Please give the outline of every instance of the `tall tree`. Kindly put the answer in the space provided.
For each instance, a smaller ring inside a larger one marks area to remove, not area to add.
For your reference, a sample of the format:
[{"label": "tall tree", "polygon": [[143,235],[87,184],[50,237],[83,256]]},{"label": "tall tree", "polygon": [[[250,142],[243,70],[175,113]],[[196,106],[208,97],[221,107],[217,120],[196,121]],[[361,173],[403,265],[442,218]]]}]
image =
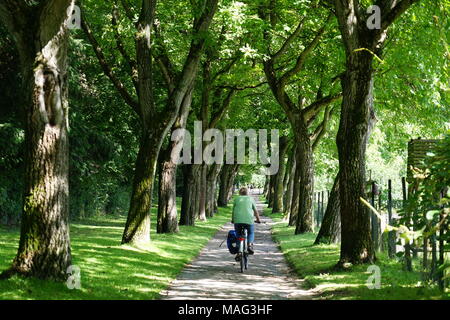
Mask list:
[{"label": "tall tree", "polygon": [[[223,8],[222,13],[216,18],[223,23],[212,26],[210,39],[203,56],[201,67],[201,78],[199,82],[198,102],[194,106],[190,119],[200,121],[202,131],[219,128],[223,123],[224,118],[228,116],[234,100],[238,95],[246,90],[256,88],[264,84],[263,82],[253,85],[249,85],[256,78],[260,78],[260,72],[255,75],[255,68],[245,64],[244,55],[241,51],[244,37],[241,31],[236,31],[236,26],[232,18],[226,14],[227,10],[237,10],[234,2]],[[216,201],[215,196],[217,179],[222,168],[222,164],[207,164],[204,158],[202,163],[185,165],[184,172],[185,181],[194,178],[192,182],[187,184],[183,194],[182,215],[193,215],[192,209],[199,207],[195,214],[199,219],[203,220],[213,215]],[[213,142],[200,141],[196,149],[204,154],[215,143]],[[198,190],[198,195],[192,192],[192,188]],[[195,198],[200,203],[192,203]]]},{"label": "tall tree", "polygon": [[[126,224],[121,243],[150,242],[150,213],[152,198],[152,194],[159,152],[164,138],[176,120],[183,102],[191,93],[193,83],[197,74],[198,65],[206,40],[205,34],[211,23],[217,8],[218,0],[202,0],[193,2],[194,16],[192,28],[192,38],[187,55],[182,64],[182,70],[177,77],[167,78],[168,87],[165,105],[161,109],[155,105],[153,73],[154,75],[152,44],[157,0],[142,0],[138,19],[135,23],[135,31],[136,55],[132,60],[117,36],[117,52],[130,64],[130,77],[134,84],[137,100],[130,92],[114,72],[113,69],[107,61],[99,44],[85,19],[82,19],[82,27],[93,47],[103,71],[110,79],[124,100],[137,114],[140,120],[141,132],[141,141],[135,167],[135,172],[129,210]],[[127,17],[134,22],[133,11],[125,0],[121,2]]]},{"label": "tall tree", "polygon": [[[209,129],[215,129],[221,120],[226,114],[237,91],[236,87],[225,88],[220,76],[229,75],[230,71],[239,59],[239,55],[225,62],[214,65],[214,61],[219,59],[219,48],[208,48],[205,53],[205,59],[202,65],[202,74],[199,109],[191,114],[201,121],[202,133]],[[215,201],[214,194],[210,195],[207,191],[215,193],[215,186],[208,186],[208,182],[215,184],[220,172],[221,165],[215,164],[210,168],[206,163],[199,164],[185,164],[184,173],[185,180],[193,179],[187,184],[183,197],[182,215],[198,216],[202,221],[213,213],[210,209],[215,207],[210,203]],[[201,141],[201,145],[197,147],[203,153],[208,144]],[[182,221],[188,221],[192,224],[195,222],[191,219],[187,220],[183,217]],[[198,195],[194,194],[193,189],[197,189]],[[223,38],[223,28],[219,40]],[[194,203],[197,199],[199,203]],[[194,210],[198,208],[198,212]]]},{"label": "tall tree", "polygon": [[[297,150],[296,157],[298,183],[298,195],[299,199],[296,229],[295,234],[313,231],[312,214],[314,173],[313,162],[313,147],[317,144],[324,133],[331,113],[329,105],[341,98],[341,93],[331,93],[325,96],[323,94],[322,82],[319,86],[316,96],[311,103],[307,103],[307,93],[301,90],[295,92],[298,98],[296,102],[289,89],[290,83],[303,69],[307,59],[318,45],[325,32],[326,27],[332,18],[329,14],[320,28],[312,32],[313,36],[305,37],[309,39],[302,43],[304,48],[300,53],[295,54],[296,58],[287,59],[291,54],[290,48],[294,42],[304,37],[300,36],[304,32],[306,17],[301,19],[294,31],[290,33],[274,52],[269,51],[273,40],[270,29],[264,31],[264,38],[268,45],[269,50],[266,54],[267,57],[263,60],[264,71],[271,90],[275,98],[286,114],[294,132],[294,139]],[[275,0],[270,0],[268,5],[260,7],[259,16],[273,29],[278,23]],[[323,111],[323,120],[310,132],[315,120]],[[294,63],[288,63],[293,59]]]},{"label": "tall tree", "polygon": [[21,62],[24,97],[26,160],[24,202],[21,225],[21,233],[18,251],[11,268],[3,274],[7,276],[15,273],[42,278],[62,280],[66,277],[67,268],[71,263],[71,255],[68,220],[69,199],[68,180],[68,109],[67,56],[68,30],[67,23],[68,13],[73,11],[74,0],[33,1],[15,1],[5,0],[0,3],[0,18],[15,39]]},{"label": "tall tree", "polygon": [[[179,155],[175,155],[173,152],[176,147],[183,144],[184,139],[184,135],[178,134],[175,140],[171,140],[167,147],[162,150],[160,160],[158,199],[157,230],[158,233],[172,233],[179,232],[177,215],[176,192],[176,180],[177,162]],[[189,93],[185,98],[176,121],[173,125],[171,132],[185,128],[192,100],[192,88]]]},{"label": "tall tree", "polygon": [[341,79],[343,94],[340,122],[337,139],[340,172],[339,179],[342,235],[340,260],[338,265],[342,266],[346,263],[358,264],[374,261],[375,256],[370,233],[370,217],[367,207],[360,201],[360,197],[365,197],[364,189],[365,185],[365,156],[369,127],[370,112],[373,108],[373,61],[375,56],[380,57],[389,26],[417,0],[378,0],[373,3],[381,9],[379,26],[369,29],[367,9],[357,0],[335,0],[334,4],[346,55],[346,70]]}]

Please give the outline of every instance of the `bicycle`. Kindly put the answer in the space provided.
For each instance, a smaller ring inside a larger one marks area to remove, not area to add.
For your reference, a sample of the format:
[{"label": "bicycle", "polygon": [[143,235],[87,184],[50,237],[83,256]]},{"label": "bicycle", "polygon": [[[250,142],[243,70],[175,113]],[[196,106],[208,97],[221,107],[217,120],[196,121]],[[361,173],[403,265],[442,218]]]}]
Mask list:
[{"label": "bicycle", "polygon": [[247,229],[243,227],[242,227],[238,235],[242,235],[242,229],[244,229],[243,236],[244,237],[240,236],[238,238],[239,244],[239,248],[238,255],[240,258],[240,269],[241,273],[248,269],[248,249],[247,251],[248,245],[247,238],[248,236]]},{"label": "bicycle", "polygon": [[[240,227],[237,231],[237,238],[239,246],[238,252],[236,257],[235,260],[240,262],[240,267],[241,273],[248,269],[248,256],[254,252],[248,252],[248,230],[246,226],[247,225],[241,225]],[[261,221],[254,221],[257,223],[261,223]]]}]

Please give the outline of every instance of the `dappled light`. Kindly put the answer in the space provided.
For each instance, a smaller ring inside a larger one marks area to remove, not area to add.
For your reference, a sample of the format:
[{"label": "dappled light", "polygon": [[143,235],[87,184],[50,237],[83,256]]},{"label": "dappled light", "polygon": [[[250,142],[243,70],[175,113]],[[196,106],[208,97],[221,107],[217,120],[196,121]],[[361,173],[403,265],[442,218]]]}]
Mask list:
[{"label": "dappled light", "polygon": [[306,286],[312,288],[316,293],[318,299],[390,299],[394,300],[403,299],[443,299],[442,295],[437,288],[428,288],[420,284],[422,275],[418,272],[406,273],[398,262],[387,259],[386,255],[379,254],[376,264],[381,270],[381,289],[371,289],[367,288],[367,282],[371,273],[367,271],[367,265],[355,266],[347,271],[336,271],[334,267],[339,258],[339,246],[334,244],[328,245],[323,244],[313,245],[316,234],[308,233],[300,235],[293,235],[292,227],[287,227],[287,223],[282,221],[281,215],[273,215],[266,211],[268,215],[275,219],[274,236],[279,243],[289,262],[293,265],[296,272],[306,280]]},{"label": "dappled light", "polygon": [[[90,0],[0,0],[0,300],[182,300],[263,300],[286,300],[300,316],[308,300],[450,300],[450,0],[139,0],[102,1]],[[189,309],[187,303],[177,314],[199,316],[207,307]],[[250,311],[237,308],[236,313],[245,314]],[[160,301],[157,306],[174,302]]]},{"label": "dappled light", "polygon": [[[124,218],[112,218],[110,223],[104,219],[98,223],[94,220],[90,220],[85,223],[77,222],[71,225],[71,232],[73,263],[81,268],[81,290],[69,290],[65,284],[53,284],[38,280],[24,279],[16,277],[0,282],[0,299],[77,299],[153,299],[158,297],[158,293],[171,282],[190,259],[196,255],[200,249],[200,245],[205,243],[214,234],[217,227],[229,219],[229,209],[221,209],[216,217],[206,222],[198,222],[195,227],[183,227],[184,234],[176,234],[164,235],[152,234],[153,243],[143,246],[119,245],[120,236],[125,222]],[[6,269],[17,249],[18,230],[0,230],[0,269]],[[19,290],[7,290],[20,285],[23,289]],[[116,226],[122,224],[122,228]]]},{"label": "dappled light", "polygon": [[[255,247],[255,254],[249,257],[249,269],[243,273],[239,273],[239,264],[234,260],[234,256],[229,253],[227,248],[220,245],[226,237],[227,232],[232,228],[232,224],[226,224],[208,244],[197,259],[188,265],[167,290],[161,293],[162,299],[186,299],[190,300],[207,299],[267,299],[271,300],[286,299],[310,299],[315,295],[313,291],[302,289],[302,283],[289,275],[290,268],[285,263],[283,254],[271,240],[271,220],[262,217],[263,223],[256,226]],[[257,207],[261,210],[263,206],[260,203]]]}]

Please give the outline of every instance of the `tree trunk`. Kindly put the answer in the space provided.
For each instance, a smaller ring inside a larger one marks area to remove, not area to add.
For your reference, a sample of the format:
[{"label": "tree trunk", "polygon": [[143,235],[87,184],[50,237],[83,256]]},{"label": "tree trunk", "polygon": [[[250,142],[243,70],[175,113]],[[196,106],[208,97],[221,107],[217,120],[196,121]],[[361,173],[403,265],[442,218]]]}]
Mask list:
[{"label": "tree trunk", "polygon": [[264,185],[263,194],[266,199],[268,198],[268,193],[270,180],[270,176],[266,175],[265,177],[265,181]]},{"label": "tree trunk", "polygon": [[193,200],[190,207],[190,215],[195,219],[201,219],[200,214],[200,193],[201,189],[200,182],[201,184],[202,165],[194,165],[194,172],[195,174],[193,187],[194,185],[193,196]]},{"label": "tree trunk", "polygon": [[198,203],[199,207],[198,212],[199,220],[204,221],[206,221],[206,195],[207,189],[206,191],[207,175],[207,166],[206,164],[202,164],[201,166],[200,164],[199,175],[199,179],[197,184],[198,188]]},{"label": "tree trunk", "polygon": [[273,207],[274,197],[274,189],[275,183],[278,173],[274,175],[272,175],[270,176],[268,194],[268,198],[267,196],[268,204],[268,208],[272,208]]},{"label": "tree trunk", "polygon": [[342,233],[340,265],[349,262],[354,264],[363,263],[371,263],[376,259],[372,244],[370,222],[370,215],[368,209],[359,199],[365,197],[365,161],[366,143],[368,134],[370,110],[373,102],[372,56],[368,53],[360,53],[352,55],[352,59],[348,59],[345,77],[342,82],[343,90],[343,98],[340,124],[337,139],[339,157],[340,177],[339,181],[341,212]]},{"label": "tree trunk", "polygon": [[289,177],[287,185],[287,188],[285,200],[285,212],[289,217],[289,221],[290,219],[290,215],[293,198],[294,184],[295,180],[296,164],[296,154],[295,147],[294,149],[291,156],[289,161],[291,165],[289,169],[290,170]]},{"label": "tree trunk", "polygon": [[[69,150],[67,131],[68,127],[68,102],[67,57],[68,29],[64,21],[67,19],[67,9],[73,5],[73,1],[45,1],[40,8],[28,8],[29,12],[7,1],[0,4],[0,16],[16,40],[21,58],[25,108],[25,143],[26,147],[25,162],[25,178],[24,203],[21,225],[21,231],[18,251],[11,268],[2,275],[7,276],[16,273],[46,279],[63,280],[67,278],[67,269],[71,264],[71,254],[69,234],[69,191],[68,186]],[[22,22],[27,25],[21,27],[11,22],[13,15],[16,15],[18,25]]]},{"label": "tree trunk", "polygon": [[165,150],[161,152],[162,160],[160,164],[159,177],[158,207],[157,226],[157,233],[175,233],[179,231],[177,217],[176,194],[176,177],[177,165],[171,160],[171,153],[173,149],[171,144]]},{"label": "tree trunk", "polygon": [[206,217],[212,217],[216,211],[216,189],[217,179],[220,173],[222,165],[220,164],[214,164],[208,166],[208,170],[206,186]]},{"label": "tree trunk", "polygon": [[376,259],[370,232],[370,216],[367,207],[359,200],[365,196],[365,158],[366,146],[370,128],[370,118],[373,111],[373,72],[372,65],[374,56],[381,56],[381,52],[389,26],[411,6],[417,0],[389,1],[379,3],[382,7],[381,13],[382,17],[379,28],[375,29],[368,29],[365,16],[360,14],[364,9],[357,1],[349,0],[335,0],[335,13],[338,21],[346,56],[346,70],[341,79],[341,85],[343,92],[340,123],[337,138],[340,173],[339,182],[340,194],[342,238],[341,243],[341,254],[338,266],[342,266],[346,263],[371,263]]},{"label": "tree trunk", "polygon": [[237,174],[239,170],[239,164],[234,164],[231,171],[231,175],[229,177],[228,182],[228,186],[227,203],[231,200],[234,192],[234,182]]},{"label": "tree trunk", "polygon": [[230,182],[230,177],[232,174],[234,164],[224,164],[222,170],[220,174],[219,195],[219,197],[217,200],[217,205],[220,207],[226,207],[228,204],[228,195],[230,191],[229,180]]},{"label": "tree trunk", "polygon": [[[292,165],[290,164],[291,165],[287,165],[284,171],[285,171],[283,182],[283,186],[282,201],[282,205],[283,209],[282,212],[285,213],[286,211],[287,205],[288,191],[288,187],[290,178],[290,174]],[[289,159],[286,160],[289,161]]]},{"label": "tree trunk", "polygon": [[134,178],[132,188],[132,192],[127,220],[122,240],[122,244],[127,243],[144,243],[150,241],[150,214],[154,181],[156,168],[162,137],[154,134],[143,135],[136,162]]},{"label": "tree trunk", "polygon": [[279,161],[279,168],[278,172],[275,177],[274,185],[273,202],[272,213],[283,212],[283,195],[285,188],[284,180],[285,176],[285,167],[286,167],[284,159],[287,150],[288,144],[287,137],[280,137]]},{"label": "tree trunk", "polygon": [[[166,135],[172,127],[178,117],[183,104],[193,88],[200,58],[205,44],[205,37],[197,36],[192,39],[189,52],[184,62],[182,72],[173,81],[173,87],[170,91],[164,111],[158,112],[155,107],[153,92],[153,78],[151,37],[156,4],[155,0],[142,1],[141,13],[137,24],[136,43],[136,48],[138,79],[138,94],[139,102],[136,110],[141,119],[143,129],[145,133],[138,156],[129,213],[123,237],[122,243],[135,242],[146,242],[150,240],[150,221],[151,195],[155,174],[155,169],[162,142]],[[218,0],[208,0],[203,4],[203,8],[198,8],[203,12],[194,19],[194,31],[195,35],[207,33],[217,7]]]},{"label": "tree trunk", "polygon": [[331,191],[326,210],[322,223],[321,227],[314,243],[315,244],[325,243],[327,244],[336,243],[340,241],[341,234],[340,215],[339,188],[339,174],[337,174]]},{"label": "tree trunk", "polygon": [[[217,191],[216,191],[215,191],[213,196],[214,197],[213,201],[214,205],[214,213],[217,213],[218,211],[218,202]],[[215,188],[214,186],[215,190],[216,190],[217,190],[217,178],[215,182]]]},{"label": "tree trunk", "polygon": [[181,207],[179,224],[182,225],[194,225],[194,223],[190,218],[188,214],[190,201],[191,201],[190,197],[192,196],[191,191],[189,187],[190,184],[192,179],[191,174],[192,176],[192,172],[190,167],[191,165],[184,164],[182,167],[183,177],[183,194]]},{"label": "tree trunk", "polygon": [[198,172],[200,168],[200,165],[189,164],[183,166],[183,194],[181,210],[180,217],[180,225],[188,225],[192,226],[195,225],[195,220],[197,216],[196,206],[197,198],[197,190]]},{"label": "tree trunk", "polygon": [[122,244],[129,243],[144,243],[150,241],[150,219],[153,189],[155,177],[157,161],[163,138],[170,127],[162,126],[156,126],[151,123],[154,108],[153,85],[153,73],[152,50],[149,44],[150,40],[150,36],[144,33],[146,29],[152,28],[154,16],[155,5],[155,1],[147,0],[142,2],[142,11],[138,22],[137,29],[142,36],[136,38],[136,55],[138,75],[138,85],[139,91],[138,100],[138,106],[142,129],[140,140],[140,145],[136,161],[129,209],[126,223],[122,238]]},{"label": "tree trunk", "polygon": [[300,183],[299,192],[299,201],[297,219],[295,234],[299,234],[309,232],[313,232],[313,201],[314,179],[313,157],[313,153],[311,141],[309,137],[308,129],[302,118],[296,124],[295,129],[296,127],[297,153],[297,162],[299,170],[299,179]]},{"label": "tree trunk", "polygon": [[[177,217],[176,192],[176,183],[177,163],[181,154],[176,153],[176,148],[181,145],[183,145],[184,139],[184,131],[178,131],[178,134],[174,140],[169,142],[169,144],[162,154],[160,163],[159,184],[158,210],[157,227],[157,233],[175,233],[179,231]],[[185,128],[192,100],[192,90],[189,90],[183,100],[179,115],[176,120],[171,130],[172,133],[177,130]]]},{"label": "tree trunk", "polygon": [[289,226],[296,226],[297,224],[297,220],[299,208],[299,203],[300,183],[301,185],[300,176],[300,169],[298,163],[298,151],[297,149],[296,156],[296,166],[294,175],[293,188],[292,199],[289,218]]},{"label": "tree trunk", "polygon": [[229,201],[232,195],[234,179],[237,173],[239,165],[237,164],[224,164],[220,176],[219,194],[218,199],[218,207],[227,207]]}]

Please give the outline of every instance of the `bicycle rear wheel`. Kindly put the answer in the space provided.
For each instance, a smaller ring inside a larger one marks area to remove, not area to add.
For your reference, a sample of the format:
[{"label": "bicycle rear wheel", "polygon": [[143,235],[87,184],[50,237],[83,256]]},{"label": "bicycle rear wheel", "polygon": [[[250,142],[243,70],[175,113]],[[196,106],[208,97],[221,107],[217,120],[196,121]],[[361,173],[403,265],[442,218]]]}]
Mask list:
[{"label": "bicycle rear wheel", "polygon": [[244,258],[243,256],[244,263],[244,267],[246,271],[248,268],[248,254],[246,253],[244,253]]}]

